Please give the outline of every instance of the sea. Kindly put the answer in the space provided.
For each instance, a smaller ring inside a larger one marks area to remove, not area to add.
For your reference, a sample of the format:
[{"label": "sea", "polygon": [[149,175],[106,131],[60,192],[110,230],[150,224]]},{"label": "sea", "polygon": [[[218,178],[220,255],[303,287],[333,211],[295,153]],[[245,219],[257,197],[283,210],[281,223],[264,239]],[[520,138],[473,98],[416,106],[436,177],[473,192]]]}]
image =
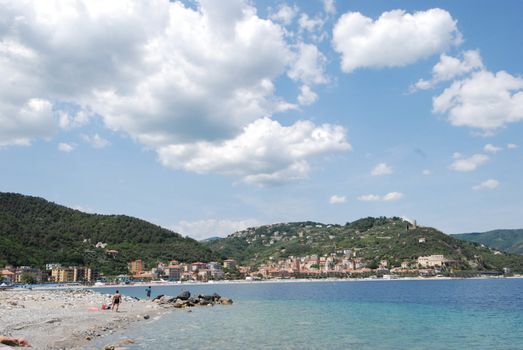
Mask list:
[{"label": "sea", "polygon": [[[160,286],[152,286],[153,295],[163,294],[174,296],[186,289],[194,295],[216,293],[234,300],[234,305],[217,305],[213,307],[196,307],[189,309],[176,309],[157,320],[135,323],[129,329],[98,339],[92,344],[101,348],[105,345],[131,338],[135,342],[125,346],[130,349],[360,349],[523,349],[523,279],[495,278],[488,279],[434,280],[402,280],[270,282]],[[118,288],[123,294],[140,298],[145,298],[145,286]],[[113,294],[112,288],[100,288],[100,292]]]}]

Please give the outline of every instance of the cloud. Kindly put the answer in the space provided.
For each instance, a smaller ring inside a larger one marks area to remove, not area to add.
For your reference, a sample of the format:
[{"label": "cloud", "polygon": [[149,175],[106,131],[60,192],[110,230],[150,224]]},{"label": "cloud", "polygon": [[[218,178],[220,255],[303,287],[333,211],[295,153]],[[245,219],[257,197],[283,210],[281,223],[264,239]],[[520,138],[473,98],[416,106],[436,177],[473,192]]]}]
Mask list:
[{"label": "cloud", "polygon": [[59,143],[58,148],[59,151],[63,152],[68,153],[72,152],[75,148],[76,146],[73,144],[63,143]]},{"label": "cloud", "polygon": [[396,10],[385,12],[376,20],[365,16],[358,12],[348,12],[340,17],[333,30],[333,45],[335,50],[341,54],[341,67],[344,72],[349,73],[359,68],[398,67],[413,63],[419,60],[444,51],[450,46],[458,44],[462,41],[462,37],[457,28],[457,23],[447,11],[436,8],[411,14],[401,10]]},{"label": "cloud", "polygon": [[[261,18],[248,0],[234,0],[223,3],[209,0],[202,0],[190,5],[166,0],[138,0],[130,4],[117,1],[103,4],[93,1],[52,2],[21,0],[11,4],[1,3],[2,22],[0,40],[0,75],[8,78],[0,80],[0,146],[15,144],[29,144],[34,138],[49,138],[61,130],[68,130],[85,125],[96,115],[112,131],[123,133],[136,141],[157,152],[162,163],[173,168],[200,172],[207,171],[240,175],[244,180],[255,183],[305,178],[309,171],[308,158],[312,155],[351,148],[344,140],[324,139],[344,134],[337,126],[313,127],[307,141],[301,142],[312,147],[303,156],[289,150],[286,156],[254,156],[252,162],[242,155],[243,162],[221,154],[208,163],[200,150],[222,150],[229,145],[238,145],[252,150],[267,136],[256,134],[252,145],[243,135],[245,131],[261,126],[274,114],[299,107],[277,95],[275,84],[277,80],[287,76],[300,88],[299,103],[310,104],[319,97],[312,90],[313,85],[328,83],[325,72],[326,58],[315,45],[305,42],[302,36],[293,38],[280,24],[292,21],[298,10],[296,6],[281,6],[271,19]],[[302,31],[315,32],[322,29],[323,20],[301,15],[299,23]],[[106,146],[109,142],[96,135],[84,139],[96,147]],[[295,131],[310,123],[300,122],[293,126],[277,129]],[[184,154],[196,154],[194,160]]]},{"label": "cloud", "polygon": [[503,148],[494,146],[495,145],[490,144],[486,144],[484,147],[484,151],[489,153],[493,153],[494,154],[502,150],[503,150]]},{"label": "cloud", "polygon": [[300,81],[306,84],[322,84],[328,81],[325,75],[325,70],[326,58],[318,49],[315,45],[300,43],[298,46],[298,51],[297,58],[293,63],[288,72],[288,76],[295,81]]},{"label": "cloud", "polygon": [[302,85],[300,89],[300,94],[298,97],[298,101],[300,105],[310,105],[317,101],[318,97],[318,95],[313,91],[312,91],[310,87],[306,85]]},{"label": "cloud", "polygon": [[518,148],[518,145],[517,145],[513,143],[509,143],[508,145],[507,143],[507,149],[514,149]]},{"label": "cloud", "polygon": [[283,5],[280,5],[277,11],[270,14],[269,18],[277,22],[279,22],[286,26],[291,24],[294,19],[298,13],[299,9],[296,5],[290,6],[286,4],[281,4]]},{"label": "cloud", "polygon": [[[31,98],[26,101],[22,101],[22,105],[18,107],[7,103],[3,103],[1,96],[0,98],[0,147],[12,145],[30,145],[32,140],[37,137],[48,138],[52,137],[58,131],[57,120],[52,109],[52,103],[46,99],[36,98]],[[10,77],[8,73],[1,76]],[[4,89],[0,85],[0,92]],[[0,63],[0,73],[2,70]]]},{"label": "cloud", "polygon": [[329,200],[329,203],[332,204],[341,204],[346,203],[346,196],[336,195],[332,195]]},{"label": "cloud", "polygon": [[109,146],[111,143],[107,140],[97,134],[96,134],[92,136],[86,135],[82,135],[83,140],[88,143],[94,148],[100,149]]},{"label": "cloud", "polygon": [[465,159],[460,153],[455,153],[453,157],[455,161],[450,165],[450,169],[461,172],[468,172],[476,170],[478,166],[482,165],[489,160],[488,156],[481,154],[475,154]]},{"label": "cloud", "polygon": [[289,126],[282,126],[279,122],[266,118],[255,121],[244,128],[243,132],[234,139],[218,142],[204,142],[166,146],[158,150],[159,159],[165,166],[175,169],[182,169],[199,173],[216,172],[222,174],[242,177],[245,182],[261,185],[278,184],[306,178],[310,170],[308,160],[312,157],[332,152],[346,151],[351,149],[345,138],[345,131],[342,127],[325,124],[317,126],[307,121],[301,121]]},{"label": "cloud", "polygon": [[462,59],[452,57],[446,54],[441,54],[439,62],[432,68],[432,79],[428,81],[426,80],[420,79],[417,83],[410,87],[410,91],[421,90],[425,90],[433,87],[440,82],[451,80],[455,78],[474,71],[480,70],[484,68],[480,54],[478,50],[470,50],[462,53]]},{"label": "cloud", "polygon": [[392,192],[387,194],[381,199],[384,201],[396,201],[401,199],[402,197],[403,199],[404,194],[399,192]]},{"label": "cloud", "polygon": [[184,235],[187,235],[195,239],[200,240],[215,236],[224,237],[232,233],[251,227],[255,227],[261,225],[261,222],[255,219],[234,220],[226,219],[205,219],[207,220],[189,221],[183,220],[172,226],[171,229]]},{"label": "cloud", "polygon": [[369,195],[362,195],[356,198],[359,200],[362,201],[379,201],[381,200],[381,196],[372,194],[367,194]]},{"label": "cloud", "polygon": [[399,200],[404,197],[404,194],[400,192],[391,192],[382,196],[373,194],[363,195],[359,196],[357,199],[361,201],[395,201]]},{"label": "cloud", "polygon": [[311,32],[317,32],[321,30],[324,24],[324,20],[318,17],[313,18],[309,17],[306,13],[302,13],[299,19],[298,23],[301,30]]},{"label": "cloud", "polygon": [[388,175],[393,173],[393,171],[392,167],[391,167],[385,163],[380,163],[376,165],[371,172],[372,177],[373,176],[377,176]]},{"label": "cloud", "polygon": [[428,170],[429,169],[424,169],[422,172],[422,173],[424,176],[428,176],[432,175],[432,171]]},{"label": "cloud", "polygon": [[335,0],[323,0],[323,5],[325,13],[330,14],[328,15],[333,15],[336,13],[336,9]]},{"label": "cloud", "polygon": [[65,111],[59,111],[58,113],[59,121],[59,125],[61,129],[67,130],[75,128],[81,127],[88,124],[93,117],[93,115],[87,111],[81,110],[73,114],[69,113]]},{"label": "cloud", "polygon": [[500,182],[494,179],[489,179],[476,186],[473,187],[474,190],[480,190],[487,189],[491,190],[496,188],[499,187],[500,183]]},{"label": "cloud", "polygon": [[464,126],[491,131],[501,128],[508,124],[523,120],[523,79],[502,71],[495,74],[489,71],[484,70],[474,73],[465,79],[454,81],[451,86],[445,89],[442,94],[433,98],[433,112],[447,115],[449,122],[456,126]]}]

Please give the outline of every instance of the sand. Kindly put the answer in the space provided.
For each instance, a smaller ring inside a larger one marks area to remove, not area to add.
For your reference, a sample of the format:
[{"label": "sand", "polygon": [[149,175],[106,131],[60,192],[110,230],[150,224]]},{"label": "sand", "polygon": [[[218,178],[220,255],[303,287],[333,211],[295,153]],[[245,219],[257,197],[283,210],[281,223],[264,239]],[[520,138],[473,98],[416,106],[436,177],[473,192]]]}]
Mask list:
[{"label": "sand", "polygon": [[98,337],[102,337],[115,331],[126,327],[132,322],[138,321],[145,322],[152,322],[169,310],[151,302],[124,297],[120,307],[120,313],[101,309],[102,304],[110,304],[111,295],[98,293],[88,290],[76,289],[78,290],[8,290],[0,291],[0,335],[16,337],[22,337],[28,340],[33,349],[72,349],[89,348],[89,341]]}]

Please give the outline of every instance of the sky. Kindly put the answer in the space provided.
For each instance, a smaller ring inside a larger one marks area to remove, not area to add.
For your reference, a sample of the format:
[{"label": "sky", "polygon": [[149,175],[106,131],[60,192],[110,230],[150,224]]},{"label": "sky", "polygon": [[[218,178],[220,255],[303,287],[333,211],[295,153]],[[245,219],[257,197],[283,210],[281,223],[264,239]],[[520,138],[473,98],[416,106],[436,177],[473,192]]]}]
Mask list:
[{"label": "sky", "polygon": [[53,202],[90,213],[123,214],[138,217],[197,239],[226,235],[240,229],[265,224],[307,220],[343,224],[368,216],[400,216],[451,234],[523,227],[523,27],[521,1],[320,1],[171,1],[162,0],[110,1],[19,1],[0,1],[0,190],[42,197]]}]

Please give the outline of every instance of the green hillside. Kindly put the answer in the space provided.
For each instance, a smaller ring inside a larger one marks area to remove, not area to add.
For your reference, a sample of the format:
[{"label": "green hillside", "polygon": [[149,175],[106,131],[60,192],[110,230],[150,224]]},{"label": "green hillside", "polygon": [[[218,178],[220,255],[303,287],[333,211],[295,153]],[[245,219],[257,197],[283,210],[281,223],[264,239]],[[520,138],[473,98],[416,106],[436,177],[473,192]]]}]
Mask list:
[{"label": "green hillside", "polygon": [[[217,256],[208,248],[196,241],[142,220],[122,215],[108,215],[88,214],[49,202],[41,198],[33,197],[10,193],[0,193],[0,266],[10,264],[18,266],[27,265],[42,267],[45,263],[58,262],[64,264],[89,265],[100,268],[106,275],[127,272],[127,261],[140,258],[150,265],[160,261],[175,259],[182,261],[209,261]],[[99,242],[107,243],[105,249],[94,247]],[[117,250],[119,254],[106,254],[108,249]]]},{"label": "green hillside", "polygon": [[[256,266],[269,260],[284,258],[289,256],[326,255],[345,249],[356,251],[357,255],[375,264],[382,259],[386,259],[394,266],[399,266],[403,260],[414,260],[418,257],[435,254],[442,254],[449,258],[459,262],[459,267],[464,270],[500,270],[504,267],[510,267],[517,271],[523,272],[523,257],[510,254],[495,252],[476,243],[459,240],[430,227],[407,228],[408,223],[399,218],[372,218],[368,217],[345,225],[328,225],[311,222],[283,223],[252,228],[232,234],[223,239],[206,242],[207,246],[219,253],[224,257],[232,257],[247,265]],[[419,243],[423,237],[425,242]]]},{"label": "green hillside", "polygon": [[457,234],[452,236],[459,239],[469,241],[480,243],[492,248],[498,249],[507,252],[517,254],[523,254],[523,229],[502,229],[500,230],[495,230],[479,233],[475,233]]}]

